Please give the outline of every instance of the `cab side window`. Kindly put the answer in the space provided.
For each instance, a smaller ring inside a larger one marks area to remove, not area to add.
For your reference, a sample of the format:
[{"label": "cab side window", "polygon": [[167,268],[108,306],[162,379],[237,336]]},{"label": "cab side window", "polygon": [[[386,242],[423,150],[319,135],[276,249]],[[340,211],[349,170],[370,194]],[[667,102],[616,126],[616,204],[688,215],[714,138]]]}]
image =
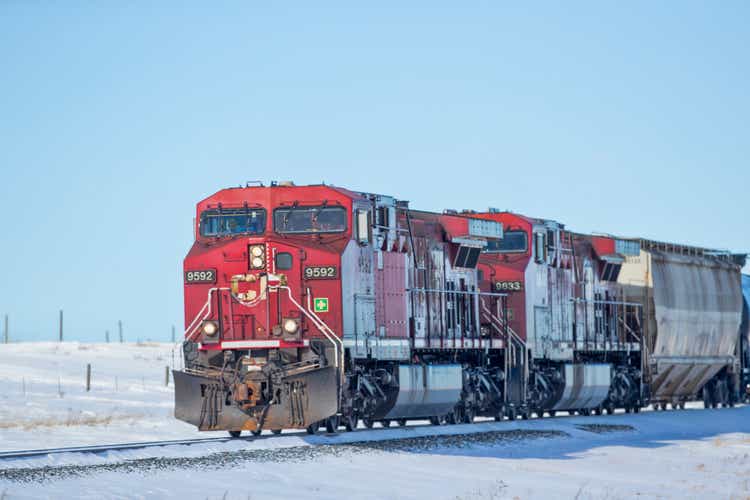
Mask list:
[{"label": "cab side window", "polygon": [[276,262],[275,262],[277,270],[288,270],[292,268],[293,259],[291,253],[285,252],[281,252],[276,255]]}]

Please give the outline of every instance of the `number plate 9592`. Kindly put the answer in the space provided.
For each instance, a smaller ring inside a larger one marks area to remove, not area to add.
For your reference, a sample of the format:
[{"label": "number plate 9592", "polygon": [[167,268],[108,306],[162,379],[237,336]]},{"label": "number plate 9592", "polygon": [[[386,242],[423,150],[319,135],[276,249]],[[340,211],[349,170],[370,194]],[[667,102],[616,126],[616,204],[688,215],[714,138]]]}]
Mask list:
[{"label": "number plate 9592", "polygon": [[304,268],[304,278],[308,280],[317,279],[337,279],[337,270],[336,266],[308,266]]},{"label": "number plate 9592", "polygon": [[216,270],[212,269],[204,270],[185,271],[185,281],[187,284],[204,283],[216,283]]}]

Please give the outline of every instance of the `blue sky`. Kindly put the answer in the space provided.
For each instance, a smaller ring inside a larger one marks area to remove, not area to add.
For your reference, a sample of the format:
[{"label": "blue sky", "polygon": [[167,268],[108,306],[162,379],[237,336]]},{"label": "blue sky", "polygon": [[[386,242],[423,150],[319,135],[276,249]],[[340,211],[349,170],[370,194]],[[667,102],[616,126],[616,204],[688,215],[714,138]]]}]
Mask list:
[{"label": "blue sky", "polygon": [[221,188],[251,180],[294,179],[297,183],[324,182],[408,199],[420,209],[497,207],[558,220],[579,231],[599,231],[750,251],[747,191],[750,178],[750,57],[750,5],[746,2],[552,2],[523,6],[494,3],[380,2],[364,8],[345,1],[310,8],[309,2],[285,3],[283,8],[252,2],[173,3],[31,2],[0,2],[0,205],[4,219],[0,259],[4,266],[0,290],[0,313],[9,313],[12,338],[54,339],[58,308],[66,310],[66,334],[71,338],[98,340],[122,318],[128,339],[168,339],[172,324],[182,324],[181,260],[191,244],[194,203]]}]

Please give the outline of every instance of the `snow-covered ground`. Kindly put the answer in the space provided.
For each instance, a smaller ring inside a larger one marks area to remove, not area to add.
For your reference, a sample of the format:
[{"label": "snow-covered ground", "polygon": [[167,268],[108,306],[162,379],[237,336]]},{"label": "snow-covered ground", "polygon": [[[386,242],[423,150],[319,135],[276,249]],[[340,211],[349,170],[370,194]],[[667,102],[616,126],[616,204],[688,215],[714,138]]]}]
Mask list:
[{"label": "snow-covered ground", "polygon": [[[479,499],[506,498],[745,498],[750,496],[750,407],[732,409],[675,411],[593,417],[574,417],[442,427],[420,426],[313,436],[298,432],[246,441],[132,450],[98,455],[64,455],[0,462],[0,498],[225,498],[230,499],[299,498],[397,498]],[[206,436],[171,418],[171,387],[164,387],[164,366],[171,364],[171,345],[139,345],[19,344],[1,347],[0,383],[4,389],[0,410],[0,450]],[[86,363],[92,363],[93,390],[86,394],[83,383]],[[586,428],[589,423],[622,427]],[[473,433],[466,437],[450,437],[462,433]]]},{"label": "snow-covered ground", "polygon": [[[192,427],[173,418],[173,385],[165,386],[165,367],[173,365],[172,345],[155,343],[137,344],[86,344],[74,342],[60,343],[0,343],[0,451],[136,441],[206,437],[225,433],[199,433]],[[86,364],[91,364],[91,391],[85,391]],[[178,353],[174,352],[175,362],[179,364]]]}]

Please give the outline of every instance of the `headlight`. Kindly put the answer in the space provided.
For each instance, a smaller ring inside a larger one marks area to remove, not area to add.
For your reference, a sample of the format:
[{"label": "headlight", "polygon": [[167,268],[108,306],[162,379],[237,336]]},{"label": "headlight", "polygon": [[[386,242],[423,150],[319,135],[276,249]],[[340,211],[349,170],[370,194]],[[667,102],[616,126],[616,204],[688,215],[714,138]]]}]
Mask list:
[{"label": "headlight", "polygon": [[295,333],[298,329],[299,328],[299,324],[297,320],[290,318],[289,318],[284,321],[283,326],[284,330],[288,333],[291,334]]},{"label": "headlight", "polygon": [[215,322],[211,321],[205,321],[202,328],[204,334],[208,336],[215,336],[218,331],[218,326]]},{"label": "headlight", "polygon": [[250,261],[250,265],[251,269],[263,269],[265,266],[265,245],[261,244],[259,245],[252,245],[249,247]]}]

